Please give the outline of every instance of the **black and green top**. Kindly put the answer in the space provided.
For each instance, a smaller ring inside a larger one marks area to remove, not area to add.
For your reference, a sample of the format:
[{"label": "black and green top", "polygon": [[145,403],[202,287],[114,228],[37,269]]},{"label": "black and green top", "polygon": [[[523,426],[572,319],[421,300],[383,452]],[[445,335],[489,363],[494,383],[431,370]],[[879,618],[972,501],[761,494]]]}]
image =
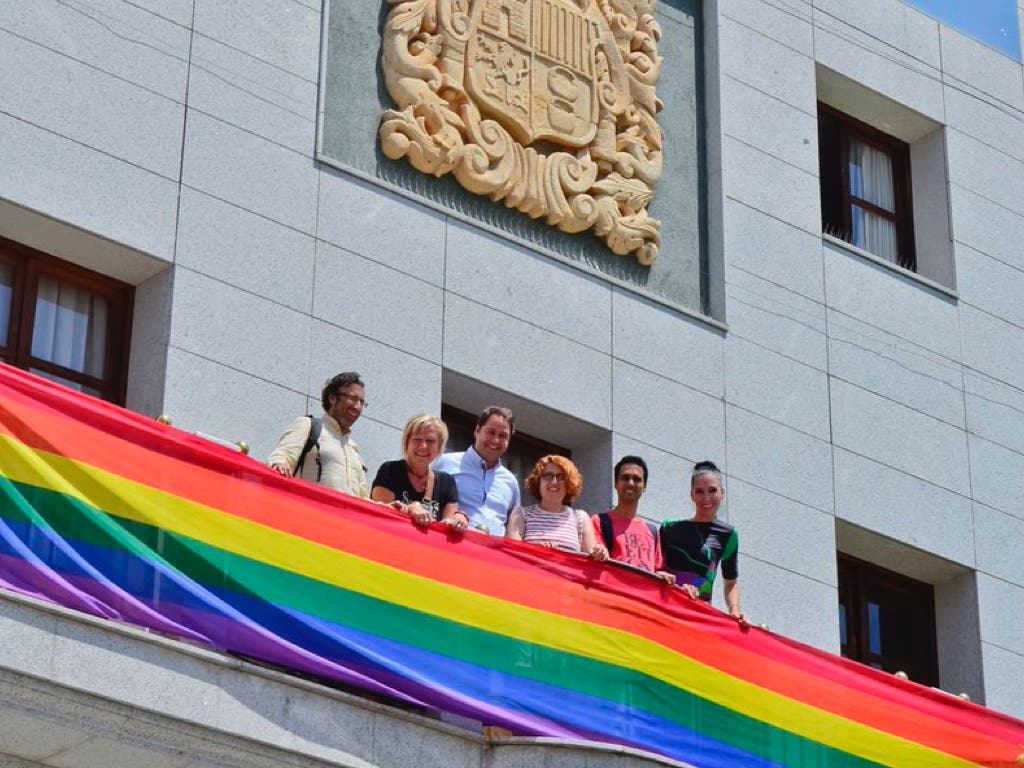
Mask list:
[{"label": "black and green top", "polygon": [[738,534],[732,526],[716,519],[710,522],[698,522],[693,520],[665,521],[660,530],[660,538],[664,561],[664,568],[675,575],[678,584],[691,584],[699,588],[701,600],[711,601],[713,583],[720,566],[724,579],[736,579],[738,575],[737,557],[738,553]]}]

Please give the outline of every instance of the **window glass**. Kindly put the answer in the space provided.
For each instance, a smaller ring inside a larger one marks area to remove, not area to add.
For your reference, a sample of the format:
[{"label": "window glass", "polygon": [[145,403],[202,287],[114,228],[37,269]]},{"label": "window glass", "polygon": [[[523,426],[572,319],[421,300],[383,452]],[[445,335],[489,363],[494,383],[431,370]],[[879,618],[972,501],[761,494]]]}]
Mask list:
[{"label": "window glass", "polygon": [[917,594],[881,580],[867,579],[865,590],[869,601],[869,619],[870,653],[884,657],[908,660],[913,659],[918,650],[917,645],[914,641],[915,629],[926,621],[927,612],[922,609],[921,600]]},{"label": "window glass", "polygon": [[80,287],[69,285],[50,277],[41,277],[39,282],[31,349],[32,356],[98,378],[104,376],[108,309],[106,300],[92,294]]},{"label": "window glass", "polygon": [[889,261],[896,262],[898,253],[898,243],[896,226],[894,222],[854,204],[851,208],[851,243]]},{"label": "window glass", "polygon": [[845,646],[849,644],[849,640],[847,622],[847,610],[844,603],[840,602],[839,607],[839,619],[840,641],[840,646]]},{"label": "window glass", "polygon": [[892,160],[888,154],[851,137],[849,151],[849,169],[850,193],[891,213],[895,213],[895,202]]},{"label": "window glass", "polygon": [[[872,204],[891,214],[895,214],[895,197],[892,159],[890,155],[852,137],[849,141],[849,159],[848,170],[850,193],[853,197]],[[851,202],[851,224],[853,244],[890,261],[896,262],[898,255],[898,241],[895,221],[856,203]]]},{"label": "window glass", "polygon": [[102,392],[96,389],[87,386],[79,382],[61,377],[51,373],[30,367],[29,371],[44,378],[66,386],[77,391],[97,397],[102,397]]},{"label": "window glass", "polygon": [[880,655],[882,651],[880,612],[880,608],[878,604],[873,602],[868,602],[869,649],[870,653],[874,655]]},{"label": "window glass", "polygon": [[8,346],[10,342],[8,338],[10,328],[11,306],[13,297],[14,269],[8,264],[0,263],[0,346]]}]

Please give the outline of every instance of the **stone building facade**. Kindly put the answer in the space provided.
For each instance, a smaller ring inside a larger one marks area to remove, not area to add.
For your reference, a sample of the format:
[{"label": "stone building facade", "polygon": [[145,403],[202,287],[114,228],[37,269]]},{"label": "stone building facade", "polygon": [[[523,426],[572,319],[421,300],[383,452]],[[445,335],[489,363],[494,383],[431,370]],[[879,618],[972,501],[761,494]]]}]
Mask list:
[{"label": "stone building facade", "polygon": [[[370,404],[355,431],[370,468],[398,455],[400,430],[410,414],[449,407],[470,413],[494,401],[515,407],[522,432],[571,450],[587,479],[583,505],[596,511],[612,503],[610,466],[623,453],[640,453],[652,467],[644,512],[657,520],[688,515],[687,475],[694,460],[713,458],[726,472],[728,520],[740,529],[744,609],[773,630],[834,653],[847,626],[836,615],[851,580],[895,572],[929,588],[937,685],[1018,717],[1024,717],[1024,292],[1024,74],[1020,62],[897,0],[662,0],[662,31],[689,30],[694,46],[697,206],[680,289],[645,290],[635,277],[566,256],[558,245],[503,226],[499,205],[430,189],[431,177],[398,176],[325,156],[323,142],[333,94],[325,80],[333,14],[363,6],[377,30],[387,9],[316,0],[42,0],[0,3],[0,233],[6,250],[70,262],[133,287],[123,403],[144,414],[168,413],[179,427],[252,443],[254,457],[265,457],[284,423],[317,407],[321,382],[340,369],[362,372]],[[822,124],[835,115],[846,131],[903,146],[908,186],[902,218],[912,229],[914,262],[901,267],[849,227],[827,225],[831,175],[848,181],[850,167],[827,169]],[[375,164],[376,134],[334,136],[362,146]],[[387,99],[382,83],[352,80],[343,85]],[[12,674],[18,660],[0,650],[0,667]],[[10,608],[11,627],[35,621]],[[362,116],[375,130],[380,112]]]}]

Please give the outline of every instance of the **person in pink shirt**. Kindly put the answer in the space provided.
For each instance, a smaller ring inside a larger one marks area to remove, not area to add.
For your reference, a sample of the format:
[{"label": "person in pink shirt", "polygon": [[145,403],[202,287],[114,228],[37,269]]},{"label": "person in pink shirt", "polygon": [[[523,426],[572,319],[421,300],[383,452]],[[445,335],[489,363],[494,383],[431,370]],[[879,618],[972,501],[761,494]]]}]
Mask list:
[{"label": "person in pink shirt", "polygon": [[609,511],[591,516],[597,538],[607,549],[612,560],[654,573],[669,583],[674,583],[675,579],[673,575],[664,571],[657,524],[641,519],[638,514],[639,502],[646,488],[648,479],[648,469],[645,460],[638,456],[628,455],[621,458],[614,467],[614,473],[617,505]]}]

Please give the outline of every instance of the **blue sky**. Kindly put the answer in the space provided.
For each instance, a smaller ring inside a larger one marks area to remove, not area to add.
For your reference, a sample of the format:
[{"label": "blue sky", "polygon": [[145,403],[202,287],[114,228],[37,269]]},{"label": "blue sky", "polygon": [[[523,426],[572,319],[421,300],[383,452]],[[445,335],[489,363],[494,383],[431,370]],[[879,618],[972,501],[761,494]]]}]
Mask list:
[{"label": "blue sky", "polygon": [[1020,35],[1017,18],[1017,0],[903,0],[908,4],[913,6],[1006,54],[1017,60],[1021,59]]}]

